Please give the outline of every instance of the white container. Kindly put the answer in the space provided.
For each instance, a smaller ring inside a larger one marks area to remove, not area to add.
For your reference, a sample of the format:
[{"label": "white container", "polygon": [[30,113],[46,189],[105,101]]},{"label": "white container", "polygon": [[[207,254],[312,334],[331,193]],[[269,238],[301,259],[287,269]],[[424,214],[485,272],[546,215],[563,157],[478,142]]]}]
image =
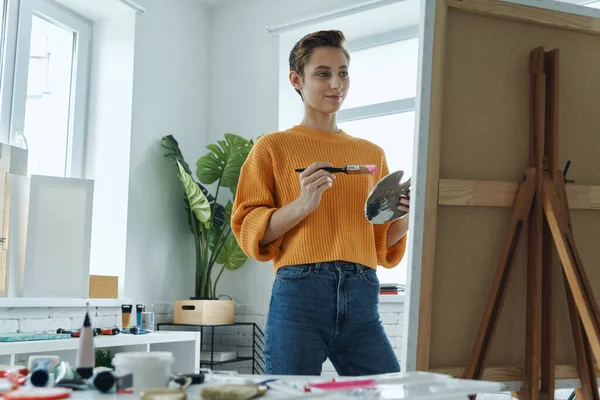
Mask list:
[{"label": "white container", "polygon": [[174,358],[172,352],[124,352],[115,354],[112,362],[115,368],[115,372],[119,375],[133,373],[133,390],[136,395],[145,390],[154,388],[167,387],[171,376],[172,366],[174,362]]}]

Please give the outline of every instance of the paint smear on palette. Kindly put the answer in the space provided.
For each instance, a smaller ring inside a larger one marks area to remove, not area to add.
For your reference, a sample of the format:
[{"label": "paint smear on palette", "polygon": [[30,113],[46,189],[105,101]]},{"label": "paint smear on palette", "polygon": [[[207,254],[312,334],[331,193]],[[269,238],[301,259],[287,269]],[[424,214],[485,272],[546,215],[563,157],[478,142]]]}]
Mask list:
[{"label": "paint smear on palette", "polygon": [[404,173],[402,170],[391,173],[379,181],[371,191],[365,203],[365,215],[368,221],[374,224],[383,224],[400,218],[407,213],[397,208],[401,197],[408,197],[408,193],[410,189],[410,178],[403,183],[402,180]]}]

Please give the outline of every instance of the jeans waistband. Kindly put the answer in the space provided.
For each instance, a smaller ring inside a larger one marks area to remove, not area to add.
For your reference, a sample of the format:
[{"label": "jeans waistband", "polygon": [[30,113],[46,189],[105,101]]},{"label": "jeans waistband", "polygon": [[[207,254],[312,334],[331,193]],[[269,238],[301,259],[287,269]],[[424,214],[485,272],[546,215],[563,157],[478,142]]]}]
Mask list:
[{"label": "jeans waistband", "polygon": [[365,267],[360,264],[351,262],[341,261],[330,261],[328,262],[317,262],[311,266],[317,274],[320,270],[329,271],[354,271],[357,275]]}]

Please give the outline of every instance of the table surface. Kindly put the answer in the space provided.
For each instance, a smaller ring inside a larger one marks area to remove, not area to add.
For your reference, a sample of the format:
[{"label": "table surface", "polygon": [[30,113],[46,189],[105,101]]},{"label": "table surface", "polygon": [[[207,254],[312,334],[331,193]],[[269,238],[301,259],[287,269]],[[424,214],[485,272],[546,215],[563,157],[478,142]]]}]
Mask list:
[{"label": "table surface", "polygon": [[[371,391],[371,395],[357,396],[353,395],[352,399],[421,400],[449,400],[468,399],[468,394],[497,393],[505,389],[502,383],[494,382],[462,380],[431,373],[420,372],[416,373],[392,374],[405,384],[392,385],[391,380],[387,385],[381,386],[382,392],[376,397]],[[305,399],[324,399],[329,400],[348,399],[349,393],[334,393],[336,392],[302,394],[298,396],[292,396],[288,393],[271,389],[260,399],[288,399],[292,398]],[[310,377],[243,375],[236,375],[231,378],[230,383],[242,383],[235,380],[250,380],[254,382],[270,379],[281,379],[287,382],[328,381],[323,377]],[[71,398],[75,400],[137,400],[139,396],[131,394],[104,394],[94,391],[79,392],[73,392]],[[200,392],[203,387],[224,384],[228,378],[223,376],[208,375],[203,385],[193,385],[187,390],[188,400],[200,400]],[[364,378],[337,378],[338,382],[345,379],[365,379]]]}]

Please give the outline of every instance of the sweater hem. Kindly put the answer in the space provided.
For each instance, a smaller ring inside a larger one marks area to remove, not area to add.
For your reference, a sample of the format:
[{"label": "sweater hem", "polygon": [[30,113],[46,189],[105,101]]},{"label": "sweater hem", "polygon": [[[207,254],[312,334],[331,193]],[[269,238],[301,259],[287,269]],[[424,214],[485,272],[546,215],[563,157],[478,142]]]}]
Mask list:
[{"label": "sweater hem", "polygon": [[313,264],[321,262],[347,261],[345,262],[360,264],[373,269],[377,270],[378,267],[376,262],[358,257],[334,257],[322,258],[291,258],[281,259],[273,262],[273,269],[275,273],[281,268],[287,266],[296,265]]}]

